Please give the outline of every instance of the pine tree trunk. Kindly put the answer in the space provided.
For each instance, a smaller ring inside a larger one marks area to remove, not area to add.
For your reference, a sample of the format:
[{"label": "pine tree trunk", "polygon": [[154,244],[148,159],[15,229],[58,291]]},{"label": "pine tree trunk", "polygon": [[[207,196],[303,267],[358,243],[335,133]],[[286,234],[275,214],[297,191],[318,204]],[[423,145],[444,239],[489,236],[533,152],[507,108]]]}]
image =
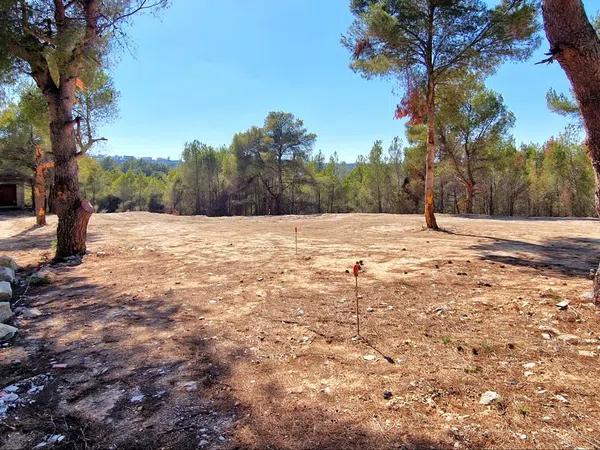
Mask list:
[{"label": "pine tree trunk", "polygon": [[49,106],[50,122],[50,134],[55,167],[53,202],[53,207],[58,217],[56,260],[60,260],[70,256],[86,254],[86,247],[87,225],[93,210],[90,204],[81,195],[78,178],[77,149],[75,131],[75,122],[72,116],[72,109],[74,98],[75,80],[62,82],[59,89],[45,93]]},{"label": "pine tree trunk", "polygon": [[435,121],[434,112],[435,108],[434,97],[434,86],[431,79],[428,84],[427,95],[427,110],[428,126],[427,147],[426,164],[425,187],[424,213],[426,224],[428,229],[439,230],[434,213],[434,160],[436,151],[435,142]]},{"label": "pine tree trunk", "polygon": [[[600,216],[600,40],[588,19],[581,0],[543,0],[543,15],[545,32],[549,42],[551,55],[554,60],[558,61],[570,81],[580,110],[587,135],[587,146],[595,173],[596,181],[596,194],[595,201],[597,212]],[[600,265],[594,278],[594,301],[600,305]]]},{"label": "pine tree trunk", "polygon": [[34,187],[34,203],[36,218],[36,224],[39,226],[46,226],[45,203],[46,198],[45,183],[45,177],[44,175],[45,171],[43,165],[43,151],[41,146],[36,146],[35,153],[35,164]]},{"label": "pine tree trunk", "polygon": [[474,193],[475,189],[475,185],[471,183],[465,185],[466,191],[466,198],[465,213],[468,214],[473,214]]},{"label": "pine tree trunk", "polygon": [[36,218],[36,224],[39,226],[46,226],[46,173],[48,169],[54,167],[54,163],[46,158],[42,146],[36,144],[35,151],[35,169],[33,190],[34,194],[34,203]]}]

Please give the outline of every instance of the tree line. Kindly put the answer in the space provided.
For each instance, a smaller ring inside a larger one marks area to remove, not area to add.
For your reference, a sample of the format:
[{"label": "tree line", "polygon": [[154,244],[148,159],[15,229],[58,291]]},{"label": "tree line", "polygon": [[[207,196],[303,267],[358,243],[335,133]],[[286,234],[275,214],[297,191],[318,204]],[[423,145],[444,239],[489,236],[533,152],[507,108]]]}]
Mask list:
[{"label": "tree line", "polygon": [[[327,158],[322,151],[313,151],[317,137],[305,129],[302,122],[289,113],[271,112],[261,127],[253,127],[234,136],[229,146],[213,147],[194,140],[185,145],[180,166],[173,168],[142,159],[135,159],[119,164],[109,157],[83,157],[79,163],[79,179],[84,194],[101,213],[137,210],[188,215],[261,215],[363,212],[368,213],[419,213],[423,208],[425,184],[426,125],[407,126],[405,140],[396,138],[387,145],[375,140],[371,149],[351,164],[341,162],[335,153]],[[544,143],[516,146],[508,131],[513,121],[498,95],[482,88],[474,99],[469,95],[469,110],[449,106],[448,120],[439,122],[441,146],[436,155],[435,209],[441,213],[511,216],[594,216],[594,173],[577,128],[571,127]],[[471,130],[470,119],[478,130]]]}]

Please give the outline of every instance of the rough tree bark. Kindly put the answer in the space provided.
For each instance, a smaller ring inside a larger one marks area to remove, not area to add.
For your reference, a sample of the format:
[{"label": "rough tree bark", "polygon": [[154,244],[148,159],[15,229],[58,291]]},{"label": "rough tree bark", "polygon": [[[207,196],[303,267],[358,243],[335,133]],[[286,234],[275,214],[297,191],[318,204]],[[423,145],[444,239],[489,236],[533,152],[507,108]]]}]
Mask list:
[{"label": "rough tree bark", "polygon": [[434,210],[434,160],[436,151],[435,138],[436,133],[435,128],[435,119],[434,115],[435,107],[435,87],[433,82],[430,78],[427,88],[427,116],[428,124],[427,147],[426,163],[425,186],[424,213],[427,229],[439,230],[436,220]]},{"label": "rough tree bark", "polygon": [[75,78],[61,82],[57,88],[45,90],[44,94],[49,104],[50,132],[55,165],[54,188],[54,209],[58,217],[56,258],[60,259],[75,255],[83,255],[86,251],[87,226],[93,210],[92,206],[82,196],[79,185],[77,158],[78,154],[75,130],[76,122],[72,114],[73,105],[75,100]]},{"label": "rough tree bark", "polygon": [[473,210],[475,191],[475,183],[473,182],[469,182],[465,184],[466,196],[465,214],[473,214]]},{"label": "rough tree bark", "polygon": [[35,163],[34,186],[34,200],[36,219],[36,224],[39,226],[46,226],[46,171],[54,167],[54,163],[46,158],[43,149],[40,145],[36,145],[35,150]]},{"label": "rough tree bark", "polygon": [[[549,57],[546,62],[558,61],[570,81],[580,110],[587,136],[587,146],[594,170],[596,179],[596,210],[600,216],[600,41],[586,14],[581,0],[543,0],[543,15],[545,32],[550,45]],[[600,265],[594,277],[594,301],[600,306]]]}]

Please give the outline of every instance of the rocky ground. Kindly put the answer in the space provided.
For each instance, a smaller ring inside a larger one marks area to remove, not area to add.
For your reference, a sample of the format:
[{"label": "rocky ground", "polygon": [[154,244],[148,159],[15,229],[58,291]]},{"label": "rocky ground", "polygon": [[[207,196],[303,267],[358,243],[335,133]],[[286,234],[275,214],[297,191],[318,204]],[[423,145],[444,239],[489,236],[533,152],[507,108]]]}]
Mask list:
[{"label": "rocky ground", "polygon": [[[14,258],[20,267],[11,302],[15,316],[6,321],[20,330],[0,348],[0,448],[114,448],[333,449],[600,448],[600,395],[596,386],[600,375],[600,314],[590,302],[589,272],[600,258],[600,220],[512,220],[439,216],[444,232],[423,232],[419,216],[375,215],[329,215],[305,217],[233,218],[178,217],[146,213],[94,214],[89,228],[89,254],[79,261],[53,266],[47,265],[53,251],[54,216],[47,228],[35,228],[31,217],[0,216],[0,254]],[[355,339],[355,297],[352,264],[362,259],[359,287],[362,339]],[[298,227],[298,254],[295,250],[294,227]]]}]

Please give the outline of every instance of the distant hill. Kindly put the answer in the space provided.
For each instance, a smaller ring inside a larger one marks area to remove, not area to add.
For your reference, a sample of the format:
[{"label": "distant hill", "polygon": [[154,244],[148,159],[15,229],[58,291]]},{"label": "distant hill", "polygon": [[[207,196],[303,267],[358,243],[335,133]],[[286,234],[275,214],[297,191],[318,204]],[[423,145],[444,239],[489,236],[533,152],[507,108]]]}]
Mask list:
[{"label": "distant hill", "polygon": [[93,155],[92,157],[98,160],[103,160],[109,158],[119,165],[124,164],[128,162],[139,160],[154,165],[163,165],[172,168],[179,166],[183,162],[180,160],[172,160],[169,158],[163,158],[141,157],[137,157],[125,155],[106,155],[100,154],[98,155]]},{"label": "distant hill", "polygon": [[340,162],[338,165],[339,171],[340,169],[340,174],[342,178],[346,177],[356,166],[356,163],[352,163]]},{"label": "distant hill", "polygon": [[[172,160],[168,158],[136,157],[127,155],[110,155],[99,154],[90,156],[100,161],[109,159],[118,165],[122,165],[138,161],[154,166],[166,166],[170,168],[176,168],[183,162],[180,160]],[[348,163],[341,161],[338,165],[342,178],[348,175],[355,167],[357,163]]]}]

